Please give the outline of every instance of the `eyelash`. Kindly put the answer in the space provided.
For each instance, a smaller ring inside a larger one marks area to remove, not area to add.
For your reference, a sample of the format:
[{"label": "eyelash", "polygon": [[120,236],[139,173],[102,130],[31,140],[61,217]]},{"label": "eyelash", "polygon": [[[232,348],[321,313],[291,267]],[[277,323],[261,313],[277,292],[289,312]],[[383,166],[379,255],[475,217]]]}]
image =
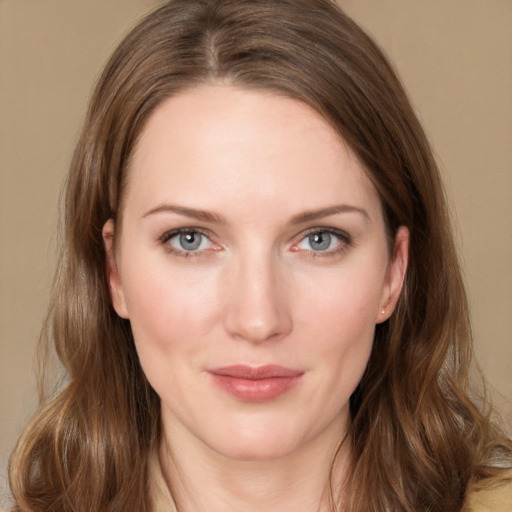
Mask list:
[{"label": "eyelash", "polygon": [[341,254],[353,245],[352,237],[344,231],[332,228],[323,227],[319,227],[308,230],[306,233],[300,235],[300,239],[294,245],[294,247],[311,236],[317,234],[328,234],[338,239],[338,246],[333,249],[323,251],[305,250],[305,256],[312,259],[335,257]]},{"label": "eyelash", "polygon": [[198,228],[189,228],[187,227],[173,230],[166,232],[159,238],[159,242],[163,245],[168,252],[178,257],[185,258],[204,256],[205,250],[191,250],[187,251],[178,249],[172,246],[169,242],[171,239],[177,236],[187,234],[198,234],[208,239],[213,244],[211,240],[211,232]]},{"label": "eyelash", "polygon": [[[324,251],[304,250],[305,256],[311,259],[335,257],[339,255],[353,245],[352,237],[347,233],[339,229],[317,227],[300,234],[296,239],[292,247],[292,252],[302,252],[296,246],[311,236],[317,234],[328,234],[338,239],[338,247]],[[178,257],[185,258],[204,256],[205,250],[181,250],[174,247],[169,243],[171,239],[180,235],[193,233],[201,235],[208,239],[210,243],[215,244],[211,239],[211,232],[198,228],[186,227],[173,230],[166,232],[159,238],[159,242],[163,245],[168,252]]]}]

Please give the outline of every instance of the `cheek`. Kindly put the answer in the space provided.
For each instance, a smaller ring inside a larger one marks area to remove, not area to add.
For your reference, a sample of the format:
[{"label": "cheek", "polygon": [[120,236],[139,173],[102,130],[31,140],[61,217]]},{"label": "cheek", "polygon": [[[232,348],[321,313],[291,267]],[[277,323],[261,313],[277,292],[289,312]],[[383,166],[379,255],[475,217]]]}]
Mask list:
[{"label": "cheek", "polygon": [[125,283],[127,305],[136,348],[142,368],[150,384],[166,403],[175,403],[176,399],[186,401],[186,396],[201,394],[200,382],[196,374],[201,365],[201,355],[208,351],[208,334],[215,324],[216,287],[212,277],[200,272],[183,272],[166,266],[159,271],[157,265],[137,266],[134,272],[127,273]]},{"label": "cheek", "polygon": [[218,287],[215,276],[198,268],[193,271],[185,271],[176,266],[164,265],[157,261],[144,262],[133,258],[133,263],[125,268],[123,284],[127,306],[134,337],[141,360],[150,357],[156,360],[162,355],[179,350],[185,351],[190,350],[202,341],[215,323],[216,315],[215,307]]},{"label": "cheek", "polygon": [[308,291],[302,295],[306,299],[298,305],[298,312],[296,316],[298,330],[308,334],[303,342],[308,344],[314,348],[315,356],[321,363],[330,386],[337,393],[332,393],[332,400],[347,400],[357,385],[366,367],[372,349],[376,320],[381,299],[383,276],[383,271],[371,271],[367,265],[364,269],[351,268],[348,272],[334,272],[330,275],[317,276],[313,286],[309,280],[309,285],[303,284],[302,289]]},{"label": "cheek", "polygon": [[375,328],[375,304],[373,300],[365,304],[343,298],[339,298],[328,304],[317,302],[314,308],[310,308],[309,329],[318,357],[334,371],[332,377],[337,380],[339,376],[343,376],[343,381],[349,386],[356,386],[368,361],[373,344]]},{"label": "cheek", "polygon": [[345,339],[356,339],[374,330],[384,287],[385,264],[374,261],[373,265],[365,264],[348,266],[343,269],[336,269],[326,272],[316,272],[311,275],[305,275],[297,285],[296,296],[301,313],[297,317],[315,325],[315,329],[326,334],[330,332],[337,337],[342,334]]}]

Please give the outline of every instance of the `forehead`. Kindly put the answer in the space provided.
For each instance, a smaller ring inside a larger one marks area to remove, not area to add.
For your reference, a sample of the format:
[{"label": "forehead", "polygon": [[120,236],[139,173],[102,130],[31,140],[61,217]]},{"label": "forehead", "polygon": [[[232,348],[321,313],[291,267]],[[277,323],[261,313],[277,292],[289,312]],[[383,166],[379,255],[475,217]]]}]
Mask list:
[{"label": "forehead", "polygon": [[[178,200],[192,207],[224,208],[237,203],[239,207],[260,200],[260,204],[285,205],[291,209],[324,207],[327,203],[356,202],[373,208],[380,204],[377,194],[356,156],[322,116],[303,102],[269,92],[251,91],[223,85],[215,85],[189,89],[165,101],[151,115],[141,135],[131,162],[126,193],[126,202],[138,201],[141,207],[153,203]],[[196,205],[196,201],[205,201],[209,204]]]}]

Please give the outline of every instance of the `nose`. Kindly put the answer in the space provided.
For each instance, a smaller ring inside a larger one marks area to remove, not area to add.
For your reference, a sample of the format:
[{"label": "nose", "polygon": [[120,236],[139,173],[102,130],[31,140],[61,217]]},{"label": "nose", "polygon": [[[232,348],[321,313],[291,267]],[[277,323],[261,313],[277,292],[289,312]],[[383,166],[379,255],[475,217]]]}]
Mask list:
[{"label": "nose", "polygon": [[230,270],[225,283],[227,285],[224,292],[227,296],[227,307],[225,313],[225,327],[230,336],[236,339],[258,344],[271,340],[279,340],[289,334],[292,329],[292,317],[287,297],[289,293],[287,287],[283,269],[279,269],[281,263],[273,261],[272,257],[265,257],[260,254],[253,257],[241,258]]}]

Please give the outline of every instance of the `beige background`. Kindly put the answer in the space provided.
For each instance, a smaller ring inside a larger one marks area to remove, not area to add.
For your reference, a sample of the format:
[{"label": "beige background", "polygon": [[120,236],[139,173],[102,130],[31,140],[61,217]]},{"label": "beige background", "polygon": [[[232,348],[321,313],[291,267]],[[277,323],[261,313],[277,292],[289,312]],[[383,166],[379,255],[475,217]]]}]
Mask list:
[{"label": "beige background", "polygon": [[[59,193],[91,88],[105,60],[121,37],[140,15],[161,2],[153,0],[0,0],[1,27],[0,82],[0,401],[0,493],[5,484],[5,464],[16,437],[35,406],[32,366],[33,348],[44,315],[54,264]],[[456,229],[471,298],[477,350],[483,368],[499,393],[497,400],[509,423],[512,419],[512,176],[512,0],[344,0],[343,7],[376,37],[394,60],[430,136],[444,174],[448,193],[457,212]]]}]

